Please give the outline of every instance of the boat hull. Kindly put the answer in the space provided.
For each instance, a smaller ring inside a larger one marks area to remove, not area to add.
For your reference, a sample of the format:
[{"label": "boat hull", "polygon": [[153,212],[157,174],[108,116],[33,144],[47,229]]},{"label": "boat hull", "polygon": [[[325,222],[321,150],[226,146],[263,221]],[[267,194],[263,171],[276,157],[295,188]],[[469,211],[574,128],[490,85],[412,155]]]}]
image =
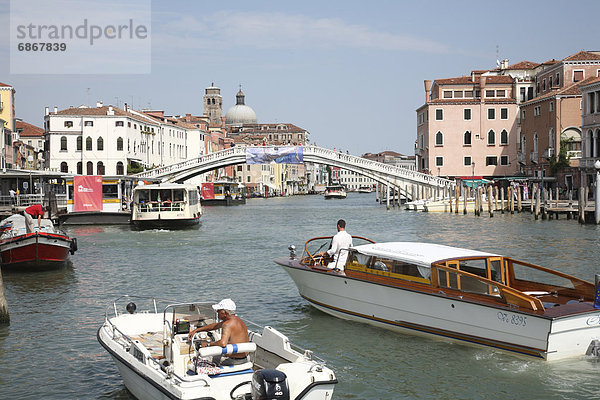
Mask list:
[{"label": "boat hull", "polygon": [[66,264],[71,248],[72,240],[65,236],[56,234],[33,233],[22,235],[0,241],[0,255],[2,262],[2,267],[9,269],[27,269],[60,267]]},{"label": "boat hull", "polygon": [[584,355],[591,340],[600,337],[600,310],[567,317],[553,318],[519,312],[508,307],[499,307],[456,298],[451,298],[442,293],[428,293],[365,281],[330,272],[312,270],[290,260],[278,259],[277,263],[283,266],[295,283],[302,297],[319,310],[339,318],[361,322],[400,332],[448,339],[492,347],[523,355],[551,360]]},{"label": "boat hull", "polygon": [[239,198],[235,199],[228,197],[230,198],[216,199],[209,199],[207,200],[203,199],[202,201],[202,205],[205,206],[226,206],[241,205],[246,204],[246,198]]},{"label": "boat hull", "polygon": [[109,212],[105,211],[91,212],[84,211],[86,212],[73,212],[59,215],[59,225],[129,225],[131,218],[131,212],[120,212],[122,211]]},{"label": "boat hull", "polygon": [[183,219],[147,219],[133,220],[132,223],[133,227],[140,230],[149,229],[167,229],[171,230],[178,229],[186,229],[195,227],[199,226],[200,222],[200,216],[195,218]]}]

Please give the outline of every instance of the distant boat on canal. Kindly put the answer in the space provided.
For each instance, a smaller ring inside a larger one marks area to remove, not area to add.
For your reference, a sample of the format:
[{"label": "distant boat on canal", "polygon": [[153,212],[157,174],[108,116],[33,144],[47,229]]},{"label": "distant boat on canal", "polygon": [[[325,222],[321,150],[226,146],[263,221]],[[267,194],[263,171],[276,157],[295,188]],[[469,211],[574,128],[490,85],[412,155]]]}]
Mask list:
[{"label": "distant boat on canal", "polygon": [[211,206],[214,205],[225,205],[223,206],[240,205],[245,204],[246,200],[244,192],[245,186],[236,182],[226,181],[219,181],[215,182],[202,183],[202,204]]},{"label": "distant boat on canal", "polygon": [[133,207],[131,221],[132,225],[138,229],[182,229],[200,225],[199,224],[202,211],[197,186],[171,183],[165,184],[139,185],[134,188],[133,195]]},{"label": "distant boat on canal", "polygon": [[326,188],[324,195],[324,199],[344,199],[347,197],[347,193],[345,187],[342,185],[331,185]]}]

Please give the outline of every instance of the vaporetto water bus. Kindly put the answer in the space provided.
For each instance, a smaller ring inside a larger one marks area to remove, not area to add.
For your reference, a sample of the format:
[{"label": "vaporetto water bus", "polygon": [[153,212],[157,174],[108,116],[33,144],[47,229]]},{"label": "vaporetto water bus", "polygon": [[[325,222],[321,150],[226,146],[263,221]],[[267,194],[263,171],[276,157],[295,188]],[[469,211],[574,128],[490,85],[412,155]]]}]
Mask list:
[{"label": "vaporetto water bus", "polygon": [[[139,296],[121,296],[106,308],[105,321],[97,333],[98,340],[115,361],[124,383],[128,390],[138,399],[254,400],[260,399],[331,400],[337,380],[333,371],[311,352],[292,345],[287,337],[272,327],[249,329],[249,342],[235,345],[200,347],[200,340],[220,340],[221,334],[220,329],[209,332],[204,338],[197,333],[192,340],[188,340],[188,334],[194,327],[207,325],[215,322],[217,317],[212,307],[213,302],[200,302],[180,303]],[[248,353],[248,362],[229,366],[210,366],[207,362],[212,356],[241,353]]]},{"label": "vaporetto water bus", "polygon": [[331,186],[327,186],[324,194],[324,198],[327,199],[344,199],[347,197],[347,193],[345,187],[341,185],[329,185]]},{"label": "vaporetto water bus", "polygon": [[131,220],[132,225],[138,229],[181,229],[196,226],[199,224],[202,213],[198,190],[197,186],[172,183],[161,184],[141,185],[136,186],[133,191],[133,206]]},{"label": "vaporetto water bus", "polygon": [[595,356],[600,350],[600,309],[595,308],[595,284],[558,271],[500,255],[430,243],[402,242],[375,243],[365,238],[354,238],[354,247],[340,250],[348,253],[347,262],[332,269],[326,268],[330,261],[316,255],[330,243],[332,237],[317,237],[306,242],[303,255],[297,258],[293,247],[290,257],[275,259],[276,263],[282,266],[294,281],[302,297],[319,310],[337,317],[366,323],[400,332],[443,338],[505,350],[516,354],[552,360],[574,357]]}]

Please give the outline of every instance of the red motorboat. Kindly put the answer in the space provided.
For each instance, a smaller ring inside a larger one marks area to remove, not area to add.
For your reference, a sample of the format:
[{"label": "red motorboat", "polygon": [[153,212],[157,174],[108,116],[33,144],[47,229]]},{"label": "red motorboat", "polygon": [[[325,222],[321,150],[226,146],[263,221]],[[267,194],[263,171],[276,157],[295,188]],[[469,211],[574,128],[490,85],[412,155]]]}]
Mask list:
[{"label": "red motorboat", "polygon": [[[55,230],[51,220],[41,219],[41,228],[32,233],[26,233],[25,219],[22,215],[16,214],[0,222],[0,255],[3,269],[35,269],[65,266],[69,256],[77,250],[77,242],[75,238],[71,238],[63,232]],[[37,225],[37,221],[33,222]]]}]

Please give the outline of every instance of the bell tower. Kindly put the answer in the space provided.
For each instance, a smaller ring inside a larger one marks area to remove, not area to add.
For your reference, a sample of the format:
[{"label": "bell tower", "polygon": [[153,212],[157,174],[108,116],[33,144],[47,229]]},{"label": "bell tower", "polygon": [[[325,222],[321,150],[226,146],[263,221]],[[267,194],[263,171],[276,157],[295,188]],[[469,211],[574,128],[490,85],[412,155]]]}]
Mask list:
[{"label": "bell tower", "polygon": [[220,88],[214,86],[214,83],[211,83],[211,86],[205,89],[204,102],[204,109],[203,116],[208,117],[210,124],[216,125],[220,125],[222,122],[221,118],[222,116],[222,97],[220,93]]}]

